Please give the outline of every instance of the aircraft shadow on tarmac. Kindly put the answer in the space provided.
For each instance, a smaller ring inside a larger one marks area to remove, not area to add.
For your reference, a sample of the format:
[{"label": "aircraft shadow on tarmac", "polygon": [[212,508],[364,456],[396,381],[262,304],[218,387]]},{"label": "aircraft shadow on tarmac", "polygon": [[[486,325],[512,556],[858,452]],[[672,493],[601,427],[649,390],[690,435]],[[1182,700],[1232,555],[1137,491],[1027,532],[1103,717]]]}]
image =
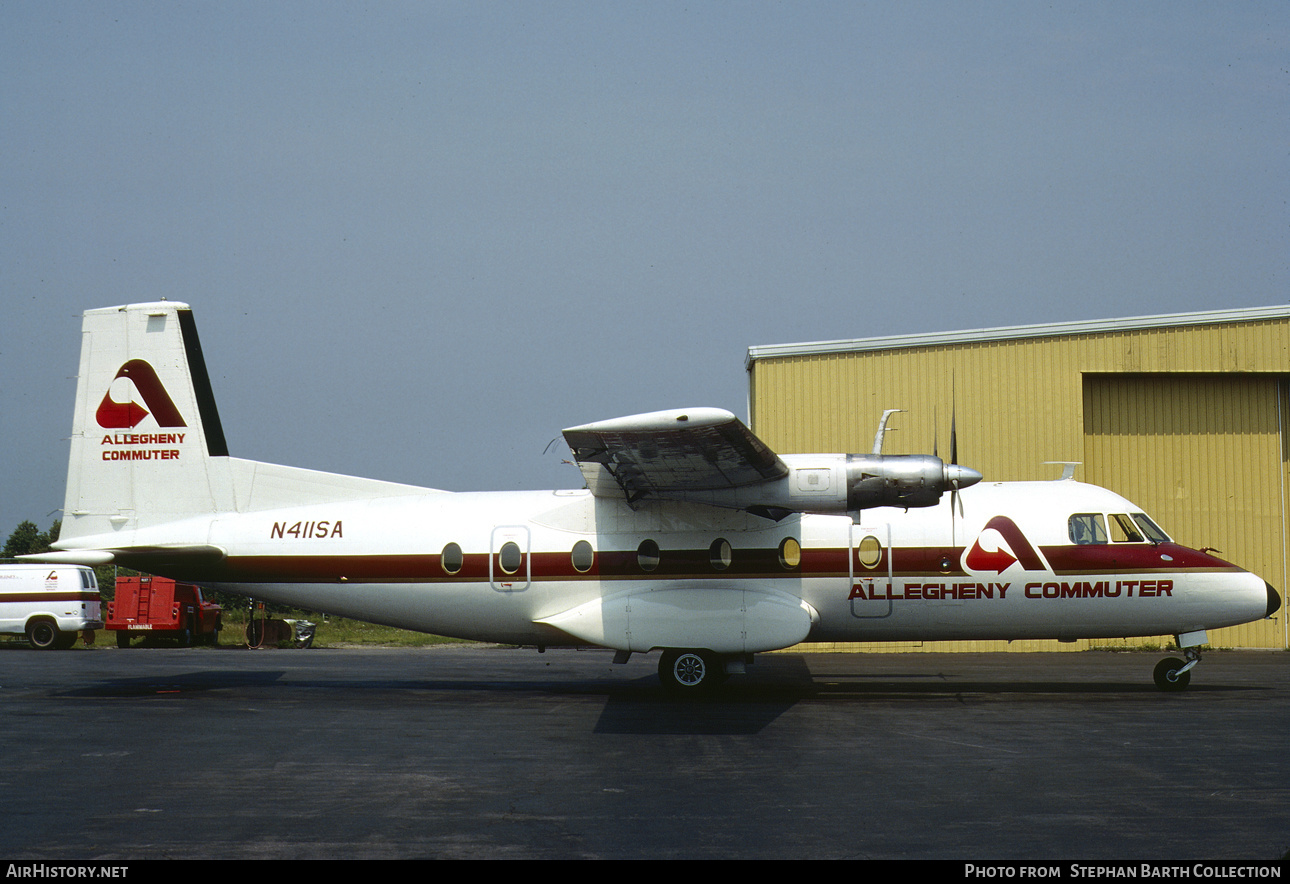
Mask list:
[{"label": "aircraft shadow on tarmac", "polygon": [[[212,691],[278,694],[322,690],[378,695],[386,702],[399,701],[389,695],[403,694],[407,703],[425,702],[427,695],[462,696],[467,694],[504,695],[549,695],[553,697],[604,697],[605,702],[594,732],[650,735],[673,734],[709,735],[756,734],[800,702],[919,703],[946,701],[960,703],[970,696],[982,701],[1026,702],[1027,698],[1081,701],[1090,697],[1121,697],[1134,703],[1175,701],[1181,694],[1160,694],[1152,684],[1132,681],[1128,672],[1124,681],[983,679],[976,672],[971,679],[934,669],[869,674],[812,670],[803,656],[778,655],[709,694],[698,697],[676,697],[664,690],[653,675],[624,680],[607,677],[580,678],[565,672],[537,678],[480,677],[478,669],[461,678],[314,678],[295,670],[288,679],[285,670],[206,670],[111,679],[56,693],[59,697],[86,699],[172,699],[198,696]],[[1192,685],[1189,694],[1213,694],[1259,690],[1257,686],[1216,685]]]},{"label": "aircraft shadow on tarmac", "polygon": [[86,699],[136,698],[149,697],[171,697],[208,691],[270,686],[280,681],[284,673],[280,671],[233,671],[214,670],[206,671],[145,676],[134,678],[116,678],[58,693],[58,697]]}]

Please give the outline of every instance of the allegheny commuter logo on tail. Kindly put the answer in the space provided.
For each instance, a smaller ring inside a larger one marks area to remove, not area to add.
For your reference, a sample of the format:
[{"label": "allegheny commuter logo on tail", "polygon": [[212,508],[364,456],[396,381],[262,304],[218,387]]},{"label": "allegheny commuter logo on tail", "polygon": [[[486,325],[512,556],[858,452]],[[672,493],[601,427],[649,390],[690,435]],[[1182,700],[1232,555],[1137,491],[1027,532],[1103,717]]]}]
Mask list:
[{"label": "allegheny commuter logo on tail", "polygon": [[112,399],[110,386],[96,412],[96,418],[100,426],[106,429],[128,429],[136,426],[151,412],[159,426],[169,428],[187,426],[152,366],[142,359],[132,359],[122,365],[113,379],[129,378],[142,397],[148,410],[133,401],[121,403]]},{"label": "allegheny commuter logo on tail", "polygon": [[[151,364],[141,359],[131,359],[122,365],[113,379],[113,383],[122,378],[128,378],[143,399],[146,408],[133,401],[119,402],[113,399],[110,384],[96,412],[96,421],[103,429],[132,429],[151,413],[158,426],[165,428],[179,428],[187,425]],[[180,450],[175,448],[158,448],[149,446],[183,444],[186,433],[115,433],[105,435],[100,443],[104,446],[113,446],[102,451],[102,461],[142,460],[172,460],[179,458]]]}]

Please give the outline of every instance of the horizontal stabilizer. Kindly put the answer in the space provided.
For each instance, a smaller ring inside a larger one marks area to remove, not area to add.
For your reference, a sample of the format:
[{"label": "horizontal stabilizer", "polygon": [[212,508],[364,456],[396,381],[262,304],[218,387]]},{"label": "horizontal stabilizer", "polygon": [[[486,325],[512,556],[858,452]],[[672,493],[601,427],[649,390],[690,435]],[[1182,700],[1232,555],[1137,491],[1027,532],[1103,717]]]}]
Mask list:
[{"label": "horizontal stabilizer", "polygon": [[182,546],[141,546],[112,549],[91,549],[56,551],[17,557],[24,560],[62,564],[75,564],[93,566],[113,564],[149,571],[163,571],[167,566],[177,564],[204,564],[221,560],[225,557],[225,550],[209,545],[186,545]]},{"label": "horizontal stabilizer", "polygon": [[93,549],[83,550],[55,551],[38,554],[21,555],[16,557],[19,561],[25,561],[55,564],[82,565],[93,567],[110,564],[115,561],[115,554],[110,551]]}]

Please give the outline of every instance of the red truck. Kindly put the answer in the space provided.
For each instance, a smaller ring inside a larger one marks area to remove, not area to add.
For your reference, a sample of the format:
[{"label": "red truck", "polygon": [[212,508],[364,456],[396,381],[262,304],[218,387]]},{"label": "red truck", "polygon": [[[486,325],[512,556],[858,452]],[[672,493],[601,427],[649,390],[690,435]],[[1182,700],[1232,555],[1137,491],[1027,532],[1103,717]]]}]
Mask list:
[{"label": "red truck", "polygon": [[205,601],[198,586],[162,577],[117,577],[114,600],[106,603],[105,629],[117,631],[118,648],[128,647],[132,638],[138,635],[173,638],[184,648],[198,642],[216,645],[222,624],[221,619],[222,608],[217,604]]}]

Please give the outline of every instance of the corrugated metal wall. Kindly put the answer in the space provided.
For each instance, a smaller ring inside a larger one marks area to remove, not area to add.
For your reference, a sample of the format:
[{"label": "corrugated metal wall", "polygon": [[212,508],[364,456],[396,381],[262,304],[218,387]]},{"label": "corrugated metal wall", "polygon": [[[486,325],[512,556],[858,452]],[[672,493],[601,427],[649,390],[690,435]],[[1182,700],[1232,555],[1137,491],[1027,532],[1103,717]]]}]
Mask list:
[{"label": "corrugated metal wall", "polygon": [[[1117,331],[974,343],[750,359],[750,413],[753,429],[779,452],[862,452],[870,450],[878,417],[886,407],[908,410],[894,417],[884,450],[894,454],[931,452],[934,443],[948,460],[951,414],[956,416],[960,462],[980,470],[990,480],[1052,479],[1061,469],[1044,461],[1080,461],[1075,477],[1108,487],[1137,502],[1183,544],[1220,548],[1224,557],[1266,578],[1285,593],[1287,578],[1285,485],[1290,472],[1285,421],[1290,354],[1290,321],[1284,319]],[[1288,647],[1284,610],[1276,620],[1214,633],[1213,646]],[[1070,649],[1142,642],[1053,643],[939,643],[927,649]],[[873,645],[865,650],[906,649],[910,646]]]},{"label": "corrugated metal wall", "polygon": [[[1149,514],[1179,542],[1193,548],[1213,547],[1223,557],[1284,588],[1285,561],[1282,516],[1283,449],[1279,416],[1280,380],[1266,375],[1125,375],[1085,375],[1085,460],[1087,481],[1113,488],[1135,502],[1151,501]],[[1217,631],[1209,638],[1215,647],[1284,647],[1283,621],[1265,621]]]}]

